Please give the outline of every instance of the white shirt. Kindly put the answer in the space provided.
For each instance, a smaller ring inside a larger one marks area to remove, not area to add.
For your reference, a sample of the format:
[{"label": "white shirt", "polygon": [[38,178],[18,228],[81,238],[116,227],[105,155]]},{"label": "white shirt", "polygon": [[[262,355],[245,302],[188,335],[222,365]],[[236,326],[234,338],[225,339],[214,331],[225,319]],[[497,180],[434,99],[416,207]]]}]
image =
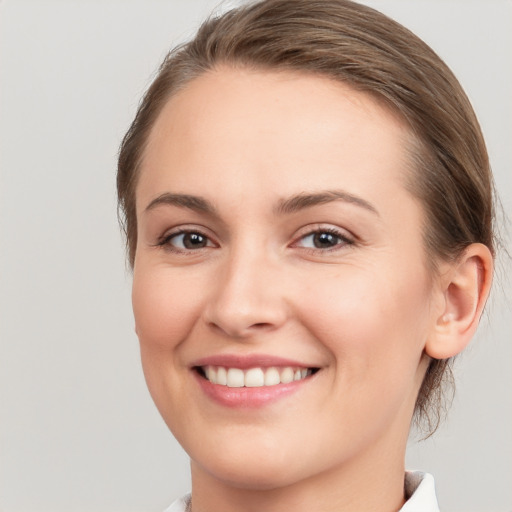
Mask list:
[{"label": "white shirt", "polygon": [[[434,479],[430,474],[417,471],[407,471],[405,477],[405,494],[408,499],[402,508],[397,512],[439,512],[435,491]],[[186,512],[187,506],[190,499],[190,495],[186,495],[172,503],[164,512]]]},{"label": "white shirt", "polygon": [[439,512],[439,508],[436,497],[434,479],[432,475],[418,471],[407,471],[405,477],[405,494],[408,499],[399,512]]}]

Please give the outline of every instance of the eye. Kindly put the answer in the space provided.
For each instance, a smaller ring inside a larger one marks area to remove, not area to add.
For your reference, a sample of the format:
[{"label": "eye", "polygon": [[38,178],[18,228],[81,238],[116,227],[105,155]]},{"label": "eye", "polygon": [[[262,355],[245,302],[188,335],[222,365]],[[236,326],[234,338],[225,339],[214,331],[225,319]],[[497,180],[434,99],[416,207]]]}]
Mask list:
[{"label": "eye", "polygon": [[202,249],[208,247],[213,247],[215,246],[211,240],[207,236],[200,232],[196,231],[178,231],[180,232],[173,233],[163,237],[157,245],[163,246],[175,251],[180,252]]},{"label": "eye", "polygon": [[333,229],[318,229],[301,237],[294,245],[308,249],[319,250],[328,250],[336,248],[340,246],[352,245],[355,242],[337,230]]}]

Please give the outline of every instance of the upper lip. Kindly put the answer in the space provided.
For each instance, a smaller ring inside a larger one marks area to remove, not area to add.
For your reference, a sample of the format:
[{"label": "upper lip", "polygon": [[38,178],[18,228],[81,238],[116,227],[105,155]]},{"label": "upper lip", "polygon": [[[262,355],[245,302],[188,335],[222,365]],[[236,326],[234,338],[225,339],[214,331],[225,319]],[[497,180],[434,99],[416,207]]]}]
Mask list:
[{"label": "upper lip", "polygon": [[218,366],[232,368],[247,369],[257,367],[292,367],[313,368],[318,366],[308,364],[295,360],[267,354],[251,354],[247,355],[225,354],[219,354],[202,358],[195,361],[191,367]]}]

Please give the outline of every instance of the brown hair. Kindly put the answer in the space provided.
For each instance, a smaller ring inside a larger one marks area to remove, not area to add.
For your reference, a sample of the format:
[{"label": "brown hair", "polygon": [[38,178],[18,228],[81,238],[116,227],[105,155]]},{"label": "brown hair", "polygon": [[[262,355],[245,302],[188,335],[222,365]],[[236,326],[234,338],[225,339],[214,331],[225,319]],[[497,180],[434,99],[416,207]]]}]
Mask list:
[{"label": "brown hair", "polygon": [[[121,224],[126,234],[129,262],[133,265],[137,243],[135,196],[138,172],[151,128],[169,97],[195,78],[222,65],[267,70],[289,70],[318,74],[345,83],[380,99],[409,124],[415,140],[411,153],[413,171],[407,181],[408,188],[423,204],[427,219],[424,234],[427,255],[434,271],[436,259],[455,259],[472,242],[484,243],[494,253],[493,228],[493,186],[487,152],[478,122],[468,99],[454,75],[434,51],[406,28],[371,8],[346,0],[264,0],[243,6],[208,20],[202,25],[193,40],[172,50],[164,60],[155,79],[143,98],[135,118],[120,147],[117,182]],[[431,433],[438,427],[443,404],[443,381],[451,381],[450,360],[431,360],[416,403],[416,417],[426,421],[426,427]]]}]

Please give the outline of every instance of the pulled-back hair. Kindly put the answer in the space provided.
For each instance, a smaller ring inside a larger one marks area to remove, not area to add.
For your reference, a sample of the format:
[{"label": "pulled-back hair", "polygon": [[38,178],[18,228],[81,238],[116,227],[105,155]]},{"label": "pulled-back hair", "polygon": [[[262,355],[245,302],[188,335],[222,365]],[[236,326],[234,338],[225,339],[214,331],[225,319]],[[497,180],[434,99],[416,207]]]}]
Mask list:
[{"label": "pulled-back hair", "polygon": [[[453,73],[431,48],[403,26],[371,8],[346,0],[265,0],[249,3],[203,23],[193,40],[170,51],[143,99],[133,122],[122,142],[119,155],[117,185],[121,223],[126,235],[129,262],[133,266],[137,244],[135,191],[140,167],[151,128],[170,97],[196,77],[222,66],[269,71],[289,70],[328,77],[376,97],[408,124],[415,141],[410,151],[412,170],[406,184],[410,192],[421,201],[426,214],[424,237],[427,259],[432,271],[436,272],[436,261],[457,259],[468,245],[475,242],[484,243],[494,255],[493,224],[493,186],[487,152],[478,122],[468,99]],[[432,359],[416,401],[416,417],[424,421],[430,433],[438,426],[443,405],[443,391],[452,380],[450,361]]]}]

